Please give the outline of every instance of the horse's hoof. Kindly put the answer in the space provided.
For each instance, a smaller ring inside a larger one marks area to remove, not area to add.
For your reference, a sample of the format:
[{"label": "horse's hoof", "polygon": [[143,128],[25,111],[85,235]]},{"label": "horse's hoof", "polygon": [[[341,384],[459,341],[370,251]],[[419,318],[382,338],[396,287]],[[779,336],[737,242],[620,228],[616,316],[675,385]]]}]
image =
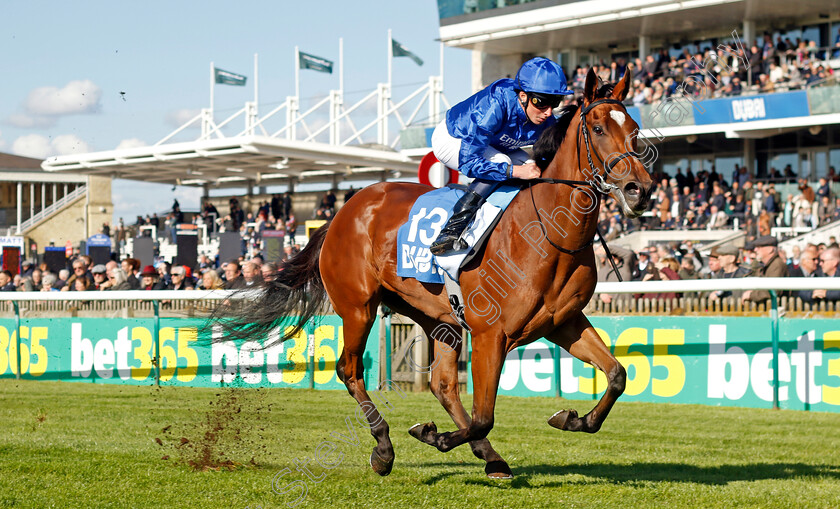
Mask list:
[{"label": "horse's hoof", "polygon": [[484,469],[487,477],[491,479],[506,480],[512,479],[513,475],[507,463],[503,461],[491,461],[486,464]]},{"label": "horse's hoof", "polygon": [[434,445],[434,438],[437,434],[437,429],[434,422],[428,422],[430,423],[422,424],[418,423],[411,427],[408,431],[409,434],[422,442],[430,445]]},{"label": "horse's hoof", "polygon": [[369,462],[372,468],[378,475],[382,476],[386,476],[390,474],[392,469],[394,460],[387,461],[377,454],[375,448],[372,452]]},{"label": "horse's hoof", "polygon": [[548,424],[553,427],[561,430],[574,431],[578,431],[581,427],[582,422],[578,417],[577,410],[563,410],[556,413],[548,419]]}]

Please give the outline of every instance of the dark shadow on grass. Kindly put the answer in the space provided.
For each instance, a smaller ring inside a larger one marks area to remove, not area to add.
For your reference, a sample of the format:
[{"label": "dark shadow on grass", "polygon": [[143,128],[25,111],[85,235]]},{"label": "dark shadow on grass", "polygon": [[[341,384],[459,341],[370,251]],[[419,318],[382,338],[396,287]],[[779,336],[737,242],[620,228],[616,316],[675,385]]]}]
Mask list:
[{"label": "dark shadow on grass", "polygon": [[[473,470],[466,466],[450,472],[440,473],[423,480],[423,484],[431,485],[452,476],[468,475],[472,472],[480,478],[465,481],[466,484],[477,485],[507,489],[531,487],[532,478],[538,476],[551,476],[564,477],[570,475],[580,475],[595,479],[584,481],[567,479],[549,480],[537,483],[542,487],[560,487],[574,484],[587,483],[629,484],[645,482],[679,482],[720,486],[739,481],[779,480],[814,477],[825,477],[840,480],[840,465],[814,465],[799,463],[763,463],[720,465],[711,467],[703,467],[678,463],[643,463],[617,464],[604,463],[557,465],[531,465],[513,468],[514,480],[502,482],[484,478],[480,469]],[[432,468],[432,464],[422,466]]]}]

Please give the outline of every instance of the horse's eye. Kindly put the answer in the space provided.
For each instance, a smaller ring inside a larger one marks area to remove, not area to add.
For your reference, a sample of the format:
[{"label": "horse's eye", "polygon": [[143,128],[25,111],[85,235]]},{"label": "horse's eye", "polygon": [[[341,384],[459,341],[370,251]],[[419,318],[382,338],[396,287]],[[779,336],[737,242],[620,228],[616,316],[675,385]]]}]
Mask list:
[{"label": "horse's eye", "polygon": [[599,135],[603,134],[603,131],[601,127],[597,125],[593,127],[593,129],[594,133]]}]

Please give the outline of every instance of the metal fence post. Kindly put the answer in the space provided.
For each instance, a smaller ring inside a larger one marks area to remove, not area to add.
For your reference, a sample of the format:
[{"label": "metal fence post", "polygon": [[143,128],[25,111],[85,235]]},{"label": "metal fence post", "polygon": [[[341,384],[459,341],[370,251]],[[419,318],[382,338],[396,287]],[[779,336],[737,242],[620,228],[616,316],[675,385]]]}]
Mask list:
[{"label": "metal fence post", "polygon": [[15,324],[16,332],[15,337],[16,353],[15,357],[16,367],[15,371],[17,380],[21,380],[21,335],[20,318],[19,305],[17,301],[12,301],[12,303],[15,315]]},{"label": "metal fence post", "polygon": [[154,338],[153,344],[154,346],[155,385],[159,387],[160,383],[161,360],[160,357],[160,325],[159,300],[153,300],[154,318],[153,330]]},{"label": "metal fence post", "polygon": [[315,335],[313,330],[312,332],[307,334],[307,341],[308,361],[307,372],[309,376],[309,389],[314,389],[314,380],[316,368],[315,363],[315,358],[314,354],[315,348]]},{"label": "metal fence post", "polygon": [[384,315],[384,338],[385,374],[385,379],[390,381],[392,376],[392,352],[391,319],[391,313],[389,312]]},{"label": "metal fence post", "polygon": [[560,368],[561,364],[561,346],[554,344],[554,375],[556,387],[555,390],[555,397],[562,397],[561,378]]},{"label": "metal fence post", "polygon": [[773,409],[779,409],[779,324],[778,301],[776,292],[770,289],[771,303],[771,312],[770,310],[771,324],[772,351],[773,377]]}]

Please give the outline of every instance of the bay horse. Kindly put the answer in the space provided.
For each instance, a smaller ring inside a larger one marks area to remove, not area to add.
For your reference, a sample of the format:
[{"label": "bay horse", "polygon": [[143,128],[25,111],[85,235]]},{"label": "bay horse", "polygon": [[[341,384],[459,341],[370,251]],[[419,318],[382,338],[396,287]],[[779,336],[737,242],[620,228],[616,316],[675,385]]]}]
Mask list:
[{"label": "bay horse", "polygon": [[472,335],[473,410],[470,417],[460,400],[457,371],[460,341],[451,341],[451,331],[462,330],[452,315],[444,286],[397,276],[397,230],[405,222],[416,199],[431,189],[427,185],[381,182],[357,192],[328,223],[315,232],[304,250],[289,261],[258,299],[250,301],[228,325],[229,337],[265,337],[282,316],[296,324],[281,340],[294,336],[328,299],[344,325],[344,348],[336,367],[337,375],[364,411],[376,442],[369,461],[375,473],[389,475],[395,458],[388,425],[368,395],[363,378],[363,352],[380,303],[416,321],[433,341],[430,389],[459,428],[453,432],[439,433],[433,422],[411,428],[410,435],[445,452],[468,441],[475,456],[485,461],[485,474],[497,478],[512,478],[511,469],[486,438],[494,424],[494,409],[503,363],[509,351],[543,337],[605,373],[609,384],[597,405],[582,418],[573,410],[562,410],[549,419],[549,424],[563,430],[596,433],[625,386],[626,373],[582,312],[594,292],[597,276],[592,244],[596,231],[601,194],[612,194],[626,216],[636,217],[645,212],[652,188],[651,178],[636,153],[638,127],[621,104],[629,90],[629,72],[615,86],[603,85],[591,69],[587,76],[582,100],[565,109],[555,125],[545,131],[534,148],[536,161],[543,170],[541,179],[532,182],[513,199],[482,251],[461,271],[460,282],[467,306],[465,316]]}]

